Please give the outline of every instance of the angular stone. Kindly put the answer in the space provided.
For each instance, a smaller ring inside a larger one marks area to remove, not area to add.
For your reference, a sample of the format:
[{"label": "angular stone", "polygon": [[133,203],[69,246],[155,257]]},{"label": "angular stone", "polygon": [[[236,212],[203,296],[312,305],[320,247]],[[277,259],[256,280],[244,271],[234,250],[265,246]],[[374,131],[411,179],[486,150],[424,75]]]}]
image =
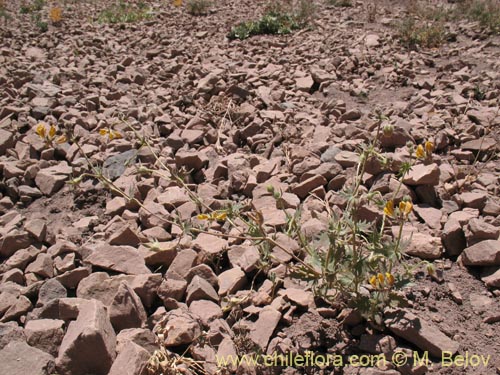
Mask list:
[{"label": "angular stone", "polygon": [[406,254],[418,257],[422,259],[436,259],[442,256],[442,248],[441,239],[438,237],[434,237],[428,234],[417,232],[413,232],[410,243],[405,250]]},{"label": "angular stone", "polygon": [[292,189],[292,193],[296,194],[299,198],[303,199],[313,190],[321,186],[326,185],[328,181],[321,175],[318,175],[311,177],[302,182],[298,184]]},{"label": "angular stone", "polygon": [[[30,300],[26,296],[21,295],[14,299],[0,320],[0,322],[9,322],[7,321],[15,320],[28,313],[33,307]],[[8,293],[2,293],[0,296],[3,298],[5,294],[10,294]]]},{"label": "angular stone", "polygon": [[98,375],[103,375],[107,374],[115,358],[116,336],[104,306],[100,301],[92,300],[82,306],[78,315],[76,321],[70,323],[59,350],[59,354],[56,362],[58,373],[62,375],[84,375],[90,373]]},{"label": "angular stone", "polygon": [[57,356],[59,347],[64,337],[64,320],[46,319],[38,319],[36,320],[29,320],[25,326],[25,332],[28,344],[54,356]]},{"label": "angular stone", "polygon": [[205,264],[200,264],[196,266],[191,268],[186,276],[186,279],[189,284],[193,278],[197,275],[201,277],[203,279],[207,281],[216,289],[218,289],[218,279],[212,268]]},{"label": "angular stone", "polygon": [[359,162],[359,154],[349,151],[341,151],[337,153],[336,153],[334,157],[334,160],[344,168],[347,168],[356,166]]},{"label": "angular stone", "polygon": [[194,300],[189,306],[189,311],[199,317],[201,321],[205,326],[209,326],[210,322],[216,319],[223,318],[223,312],[218,303],[215,303],[211,301],[203,300]]},{"label": "angular stone", "polygon": [[195,248],[199,250],[208,255],[221,254],[224,250],[228,244],[226,240],[217,236],[204,233],[200,233],[197,237],[192,243]]},{"label": "angular stone", "polygon": [[188,284],[184,278],[174,273],[170,273],[165,280],[163,280],[157,291],[159,297],[163,300],[166,305],[170,299],[178,301],[182,301]]},{"label": "angular stone", "polygon": [[195,264],[197,259],[198,254],[194,250],[190,249],[186,249],[179,252],[174,259],[167,272],[167,278],[170,273],[174,273],[183,277],[185,277],[191,269]]},{"label": "angular stone", "polygon": [[158,349],[158,345],[156,342],[156,337],[151,330],[143,328],[133,328],[121,330],[117,337],[117,345],[116,350],[119,354],[127,344],[127,343],[132,342],[144,348],[151,354]]},{"label": "angular stone", "polygon": [[235,267],[225,271],[218,275],[219,283],[219,290],[218,292],[220,296],[225,296],[229,294],[233,294],[240,289],[246,284],[247,280],[244,272],[238,267]]},{"label": "angular stone", "polygon": [[482,269],[481,274],[481,280],[489,287],[496,288],[500,288],[500,267],[486,267]]},{"label": "angular stone", "polygon": [[312,305],[314,300],[313,295],[311,292],[296,288],[286,288],[283,294],[288,300],[297,305],[301,307],[307,308],[308,306]]},{"label": "angular stone", "polygon": [[14,137],[12,133],[6,130],[0,128],[0,156],[1,156],[5,154],[7,150],[14,147]]},{"label": "angular stone", "polygon": [[111,180],[115,180],[124,174],[127,167],[134,164],[136,160],[136,150],[128,150],[119,154],[110,156],[104,161],[103,166],[103,175]]},{"label": "angular stone", "polygon": [[109,308],[109,314],[110,320],[116,332],[118,332],[124,329],[133,328],[140,328],[146,323],[147,317],[144,307],[139,297],[135,292],[128,284],[127,282],[122,282],[120,285],[112,303]]},{"label": "angular stone", "polygon": [[270,306],[266,306],[260,311],[258,320],[251,326],[251,329],[249,334],[249,338],[265,352],[270,338],[272,337],[273,333],[281,319],[281,313],[272,307]]},{"label": "angular stone", "polygon": [[480,242],[465,249],[462,254],[462,260],[464,265],[473,266],[487,266],[500,265],[500,241],[496,240],[486,240]]},{"label": "angular stone", "polygon": [[55,299],[63,298],[67,297],[67,291],[61,283],[55,279],[50,279],[43,283],[43,284],[40,288],[38,295],[37,307],[42,306],[46,304]]},{"label": "angular stone", "polygon": [[467,239],[467,244],[470,246],[481,241],[490,239],[497,240],[499,237],[500,232],[500,228],[494,226],[486,222],[482,219],[475,219],[470,220],[466,228],[465,234]]},{"label": "angular stone", "polygon": [[91,255],[86,258],[85,261],[95,266],[114,271],[134,275],[152,273],[145,265],[145,262],[143,258],[135,248],[128,246],[120,246],[100,245],[93,251]]},{"label": "angular stone", "polygon": [[314,83],[313,78],[309,75],[295,79],[296,87],[298,91],[309,92],[312,87]]},{"label": "angular stone", "polygon": [[459,344],[448,337],[438,329],[439,328],[426,321],[421,319],[412,313],[401,309],[394,309],[385,313],[385,318],[384,323],[394,334],[414,344],[420,349],[424,351],[429,351],[430,355],[441,358],[443,352],[447,351],[455,354],[459,348]]},{"label": "angular stone", "polygon": [[7,258],[13,255],[17,251],[28,247],[32,244],[32,240],[28,232],[22,231],[11,231],[3,236],[3,237],[0,241],[0,256]]},{"label": "angular stone", "polygon": [[485,192],[466,192],[459,195],[459,199],[462,201],[464,207],[473,208],[481,210],[485,205],[488,198],[488,194]]},{"label": "angular stone", "polygon": [[50,167],[42,169],[38,172],[35,178],[35,182],[37,186],[44,195],[50,196],[59,190],[63,187],[65,182],[69,177],[72,172],[72,168],[65,162],[61,162],[61,163],[55,166]]},{"label": "angular stone", "polygon": [[40,253],[37,257],[34,262],[30,263],[27,267],[25,271],[27,273],[31,272],[45,278],[49,278],[53,277],[53,261],[51,256],[45,253]]},{"label": "angular stone", "polygon": [[434,163],[429,165],[420,164],[414,165],[406,176],[404,177],[403,182],[408,185],[414,186],[423,185],[437,185],[439,182],[440,171],[438,165]]},{"label": "angular stone", "polygon": [[146,375],[146,367],[150,356],[149,352],[140,346],[132,342],[128,342],[117,356],[110,369],[108,375]]},{"label": "angular stone", "polygon": [[21,341],[26,342],[26,337],[24,331],[22,327],[18,326],[16,322],[10,322],[8,323],[0,323],[0,350],[7,346],[11,342],[17,341]]},{"label": "angular stone", "polygon": [[26,222],[24,229],[34,237],[37,241],[41,242],[45,240],[47,226],[46,225],[46,221],[42,219],[34,219]]},{"label": "angular stone", "polygon": [[216,291],[211,284],[207,281],[198,276],[194,276],[187,288],[187,292],[186,303],[189,306],[193,301],[200,300],[210,300],[215,302],[219,302],[219,297]]},{"label": "angular stone", "polygon": [[452,256],[456,256],[460,255],[466,246],[466,241],[464,233],[460,224],[456,219],[450,219],[445,223],[441,237],[444,248],[447,255]]},{"label": "angular stone", "polygon": [[166,326],[165,326],[164,345],[167,347],[192,344],[191,343],[201,335],[201,327],[197,319],[191,314],[181,309],[169,311],[165,317]]},{"label": "angular stone", "polygon": [[20,341],[14,341],[10,343],[0,351],[0,360],[1,366],[0,373],[6,375],[23,375],[27,374],[32,375],[53,375],[55,367],[54,357],[47,353],[41,350],[28,345],[26,342]]},{"label": "angular stone", "polygon": [[177,186],[173,186],[165,189],[165,191],[158,196],[157,199],[158,203],[164,205],[166,209],[170,211],[175,208],[179,207],[185,203],[190,202],[190,198],[187,192],[182,188]]},{"label": "angular stone", "polygon": [[441,211],[428,205],[424,204],[417,204],[413,207],[415,213],[432,229],[441,229],[441,219],[442,215]]},{"label": "angular stone", "polygon": [[260,255],[258,250],[256,247],[247,245],[237,245],[231,247],[228,252],[228,256],[230,264],[234,267],[237,266],[241,268],[245,272],[250,272],[256,269],[260,261]]}]

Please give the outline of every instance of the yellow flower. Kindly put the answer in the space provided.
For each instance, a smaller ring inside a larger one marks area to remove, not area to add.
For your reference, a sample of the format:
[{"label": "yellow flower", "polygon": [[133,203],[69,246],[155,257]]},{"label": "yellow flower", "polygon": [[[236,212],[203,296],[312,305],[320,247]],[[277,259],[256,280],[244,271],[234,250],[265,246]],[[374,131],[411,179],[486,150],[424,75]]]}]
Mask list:
[{"label": "yellow flower", "polygon": [[377,281],[377,277],[378,276],[374,275],[370,277],[369,282],[374,288],[377,288],[378,284],[377,283],[378,279]]},{"label": "yellow flower", "polygon": [[173,5],[177,7],[180,7],[182,4],[182,0],[173,0]]},{"label": "yellow flower", "polygon": [[109,140],[117,139],[122,138],[122,136],[120,132],[109,129],[101,129],[100,128],[99,133],[101,136],[108,136]]},{"label": "yellow flower", "polygon": [[425,157],[425,151],[423,146],[422,145],[418,145],[416,151],[416,157],[419,159],[421,159]]},{"label": "yellow flower", "polygon": [[223,213],[215,213],[211,216],[216,220],[222,221],[226,220],[227,216],[227,213],[225,212],[221,212]]},{"label": "yellow flower", "polygon": [[394,215],[394,202],[391,200],[387,202],[384,208],[384,214],[390,217],[393,217]]},{"label": "yellow flower", "polygon": [[56,133],[56,127],[53,125],[51,125],[49,131],[49,138],[52,139],[53,139]]},{"label": "yellow flower", "polygon": [[39,123],[37,126],[35,131],[38,136],[43,139],[46,137],[46,128],[44,123]]},{"label": "yellow flower", "polygon": [[384,283],[384,275],[380,273],[378,273],[377,276],[379,283],[382,286]]},{"label": "yellow flower", "polygon": [[395,278],[394,277],[391,273],[387,272],[385,274],[386,281],[387,279],[387,283],[389,286],[393,286],[394,282],[395,282]]},{"label": "yellow flower", "polygon": [[401,201],[399,204],[399,208],[401,212],[402,213],[406,216],[408,216],[412,210],[413,206],[413,205],[411,202],[407,201]]},{"label": "yellow flower", "polygon": [[433,142],[429,141],[426,141],[425,144],[425,150],[428,156],[430,156],[432,153],[434,149],[434,145]]},{"label": "yellow flower", "polygon": [[210,219],[210,216],[206,214],[201,214],[197,215],[197,218],[200,220],[206,220]]},{"label": "yellow flower", "polygon": [[67,138],[66,135],[62,135],[56,139],[56,143],[59,144],[61,144],[67,142]]}]

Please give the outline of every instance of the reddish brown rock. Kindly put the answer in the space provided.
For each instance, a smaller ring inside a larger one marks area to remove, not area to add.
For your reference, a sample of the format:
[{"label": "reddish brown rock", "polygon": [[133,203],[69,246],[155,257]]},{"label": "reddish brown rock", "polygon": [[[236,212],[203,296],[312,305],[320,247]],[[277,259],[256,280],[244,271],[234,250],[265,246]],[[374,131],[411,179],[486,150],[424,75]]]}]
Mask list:
[{"label": "reddish brown rock", "polygon": [[218,295],[223,296],[234,293],[238,290],[243,287],[247,281],[245,274],[239,267],[235,267],[225,271],[218,275],[219,283],[219,288]]},{"label": "reddish brown rock", "polygon": [[411,312],[400,309],[396,309],[387,312],[385,315],[385,323],[392,332],[398,336],[414,344],[420,349],[424,351],[429,351],[429,354],[435,357],[441,358],[443,352],[450,352],[455,355],[459,348],[459,344],[448,337],[436,327],[428,322],[418,317]]},{"label": "reddish brown rock", "polygon": [[423,165],[425,164],[418,164],[413,166],[409,173],[404,177],[403,182],[408,185],[414,186],[423,185],[437,185],[439,182],[440,171],[437,164]]},{"label": "reddish brown rock", "polygon": [[465,249],[462,254],[462,260],[464,265],[475,266],[485,266],[500,265],[500,241],[496,240],[486,240],[480,242]]},{"label": "reddish brown rock", "polygon": [[110,369],[108,375],[146,375],[146,366],[150,357],[150,353],[140,346],[132,342],[128,342],[123,348],[117,356]]},{"label": "reddish brown rock", "polygon": [[7,234],[3,235],[0,241],[0,256],[5,257],[9,257],[14,254],[18,250],[26,248],[30,246],[32,242],[32,238],[30,236],[28,232],[20,231],[12,231]]},{"label": "reddish brown rock", "polygon": [[147,317],[144,307],[139,297],[130,286],[126,282],[122,282],[119,287],[109,308],[109,314],[110,320],[116,332],[129,328],[139,328],[145,325]]},{"label": "reddish brown rock", "polygon": [[27,374],[34,375],[53,375],[55,368],[54,357],[43,351],[33,347],[22,341],[13,341],[3,348],[0,352],[1,373],[7,375],[23,375]]},{"label": "reddish brown rock", "polygon": [[62,162],[55,166],[42,169],[37,173],[35,180],[37,186],[43,194],[49,196],[53,194],[59,190],[63,187],[65,182],[69,177],[72,172],[72,168],[68,166],[66,162]]},{"label": "reddish brown rock", "polygon": [[103,304],[93,299],[81,307],[80,312],[76,321],[70,323],[60,347],[59,354],[56,362],[58,373],[62,375],[84,375],[90,373],[98,375],[103,375],[107,374],[115,358],[116,337],[107,312]]},{"label": "reddish brown rock", "polygon": [[270,339],[272,337],[273,333],[281,319],[281,313],[270,306],[266,306],[259,314],[259,317],[257,321],[251,325],[251,330],[249,336],[252,341],[257,345],[265,352]]},{"label": "reddish brown rock", "polygon": [[219,302],[219,297],[216,291],[210,283],[202,278],[198,276],[194,276],[192,280],[189,284],[186,290],[187,294],[186,299],[186,304],[189,306],[193,301],[200,300],[210,300],[215,302]]},{"label": "reddish brown rock", "polygon": [[28,344],[54,356],[57,356],[60,345],[64,336],[64,320],[46,319],[40,319],[38,320],[31,320],[26,323],[25,328],[25,332]]},{"label": "reddish brown rock", "polygon": [[145,262],[143,258],[135,248],[128,246],[121,246],[101,245],[96,247],[92,254],[85,259],[85,261],[95,266],[114,271],[134,275],[152,273],[145,265]]}]

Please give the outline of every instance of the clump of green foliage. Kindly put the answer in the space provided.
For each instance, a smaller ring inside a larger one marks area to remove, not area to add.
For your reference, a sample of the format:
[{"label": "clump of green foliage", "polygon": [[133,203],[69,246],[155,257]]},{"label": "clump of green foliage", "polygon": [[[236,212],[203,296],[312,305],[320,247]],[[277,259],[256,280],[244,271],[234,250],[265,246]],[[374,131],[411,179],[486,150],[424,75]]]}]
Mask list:
[{"label": "clump of green foliage", "polygon": [[204,15],[208,14],[211,3],[209,0],[188,0],[186,4],[187,10],[189,14],[197,16],[202,15]]},{"label": "clump of green foliage", "polygon": [[337,7],[352,7],[353,5],[351,0],[328,0],[328,4]]},{"label": "clump of green foliage", "polygon": [[129,23],[138,22],[149,18],[151,14],[150,15],[150,10],[145,3],[141,2],[137,3],[137,5],[126,2],[122,0],[118,3],[111,6],[103,10],[98,17],[98,22],[105,23]]},{"label": "clump of green foliage", "polygon": [[228,36],[229,40],[238,39],[243,40],[255,35],[270,34],[275,34],[279,35],[288,34],[295,30],[300,29],[300,26],[294,18],[288,14],[278,14],[270,12],[263,15],[259,20],[243,22],[232,28]]},{"label": "clump of green foliage", "polygon": [[40,12],[43,8],[45,4],[45,0],[34,0],[30,3],[22,2],[20,8],[20,13],[22,14],[26,14],[36,12]]},{"label": "clump of green foliage", "polygon": [[242,22],[232,28],[227,37],[232,40],[237,39],[243,40],[255,35],[271,34],[272,35],[280,35],[289,34],[294,31],[305,27],[309,24],[313,17],[315,12],[314,4],[305,0],[301,0],[297,2],[290,1],[284,2],[275,2],[271,3],[267,6],[264,14],[260,19]]},{"label": "clump of green foliage", "polygon": [[409,49],[417,49],[418,47],[431,48],[435,48],[440,46],[447,40],[447,33],[443,24],[439,22],[423,22],[425,23],[418,22],[414,17],[408,17],[397,25],[398,36],[402,44],[406,46]]}]

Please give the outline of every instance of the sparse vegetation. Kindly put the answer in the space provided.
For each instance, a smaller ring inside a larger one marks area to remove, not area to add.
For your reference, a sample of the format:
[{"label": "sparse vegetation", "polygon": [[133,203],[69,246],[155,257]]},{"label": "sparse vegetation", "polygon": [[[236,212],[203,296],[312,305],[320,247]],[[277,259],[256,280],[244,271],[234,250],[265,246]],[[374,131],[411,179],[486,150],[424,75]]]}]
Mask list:
[{"label": "sparse vegetation", "polygon": [[201,15],[205,15],[208,14],[210,6],[211,6],[211,1],[207,0],[188,0],[186,4],[186,7],[189,14],[197,16]]},{"label": "sparse vegetation", "polygon": [[421,23],[412,17],[408,17],[399,23],[397,27],[399,39],[403,45],[409,49],[416,49],[420,47],[429,48],[435,48],[441,46],[446,41],[447,33],[443,24],[439,22],[427,22]]},{"label": "sparse vegetation", "polygon": [[23,14],[31,13],[36,12],[40,12],[43,8],[45,4],[45,0],[34,0],[30,3],[26,3],[26,2],[21,3],[20,9],[20,13]]},{"label": "sparse vegetation", "polygon": [[150,10],[145,3],[141,2],[137,3],[137,5],[130,3],[121,0],[120,2],[107,8],[102,11],[98,17],[98,22],[105,23],[129,23],[138,22],[150,18]]},{"label": "sparse vegetation", "polygon": [[351,0],[328,0],[328,4],[337,7],[352,7],[353,5]]},{"label": "sparse vegetation", "polygon": [[301,0],[295,3],[287,3],[277,2],[271,3],[266,7],[266,11],[261,19],[243,22],[233,27],[228,35],[228,39],[238,39],[242,40],[255,35],[269,34],[278,35],[288,34],[296,30],[306,27],[311,21],[315,12],[315,8],[313,4],[304,0]]},{"label": "sparse vegetation", "polygon": [[500,33],[500,3],[496,0],[464,0],[457,5],[457,14],[477,22],[483,27],[494,33]]}]

